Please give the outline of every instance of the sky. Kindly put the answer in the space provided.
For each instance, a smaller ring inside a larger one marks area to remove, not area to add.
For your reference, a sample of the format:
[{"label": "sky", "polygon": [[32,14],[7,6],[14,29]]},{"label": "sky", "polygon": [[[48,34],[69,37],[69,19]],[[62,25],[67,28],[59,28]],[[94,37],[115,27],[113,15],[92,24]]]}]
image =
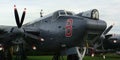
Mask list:
[{"label": "sky", "polygon": [[28,22],[33,21],[38,18],[40,17],[40,13],[39,15],[41,9],[43,9],[43,15],[46,15],[55,11],[63,9],[61,10],[64,10],[71,11],[77,14],[78,13],[89,10],[94,9],[98,9],[100,15],[100,19],[106,21],[108,27],[109,26],[113,24],[115,24],[113,28],[109,33],[114,33],[112,34],[116,33],[120,34],[120,0],[1,0],[0,3],[0,25],[3,25],[16,26],[14,15],[14,6],[15,4],[18,10],[20,18],[25,7],[26,9],[27,7],[26,15],[25,19],[24,24]]}]

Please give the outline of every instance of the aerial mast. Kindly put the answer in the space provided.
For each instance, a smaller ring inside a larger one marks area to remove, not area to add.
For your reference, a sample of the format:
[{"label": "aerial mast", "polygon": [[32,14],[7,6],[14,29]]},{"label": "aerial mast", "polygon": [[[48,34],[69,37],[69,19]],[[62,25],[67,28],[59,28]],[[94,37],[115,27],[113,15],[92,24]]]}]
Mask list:
[{"label": "aerial mast", "polygon": [[40,13],[40,17],[43,17],[43,10],[41,9]]}]

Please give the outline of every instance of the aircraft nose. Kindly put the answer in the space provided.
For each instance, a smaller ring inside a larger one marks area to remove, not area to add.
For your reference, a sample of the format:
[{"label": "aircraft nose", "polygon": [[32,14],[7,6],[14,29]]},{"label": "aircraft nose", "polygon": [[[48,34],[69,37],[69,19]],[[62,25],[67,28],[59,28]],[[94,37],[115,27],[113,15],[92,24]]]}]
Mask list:
[{"label": "aircraft nose", "polygon": [[106,29],[107,25],[105,21],[99,20],[88,20],[87,23],[87,27],[88,31],[90,31],[92,33],[98,33],[102,32]]}]

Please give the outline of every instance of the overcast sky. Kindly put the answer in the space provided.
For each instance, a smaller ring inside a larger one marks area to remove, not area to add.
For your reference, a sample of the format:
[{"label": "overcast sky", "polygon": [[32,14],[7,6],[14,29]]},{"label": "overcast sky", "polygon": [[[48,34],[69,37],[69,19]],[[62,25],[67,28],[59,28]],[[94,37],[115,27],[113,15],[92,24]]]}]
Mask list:
[{"label": "overcast sky", "polygon": [[14,26],[16,25],[13,11],[14,9],[14,3],[17,7],[18,11],[20,15],[20,18],[22,13],[22,12],[24,8],[27,8],[27,13],[25,18],[25,22],[23,23],[31,22],[29,21],[34,21],[36,19],[40,17],[39,13],[42,8],[44,10],[44,14],[42,15],[46,15],[55,11],[58,10],[62,9],[70,11],[77,13],[84,11],[86,11],[92,9],[97,9],[99,10],[100,18],[101,19],[107,22],[108,26],[114,23],[115,23],[115,24],[114,28],[109,32],[112,33],[120,33],[120,0],[1,0],[0,3],[0,25],[10,25]]}]

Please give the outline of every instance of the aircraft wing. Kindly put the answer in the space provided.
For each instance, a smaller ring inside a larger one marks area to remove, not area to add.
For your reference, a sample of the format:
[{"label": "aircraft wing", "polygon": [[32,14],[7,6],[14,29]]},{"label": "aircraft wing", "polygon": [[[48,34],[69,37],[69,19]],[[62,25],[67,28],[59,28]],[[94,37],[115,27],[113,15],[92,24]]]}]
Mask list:
[{"label": "aircraft wing", "polygon": [[8,34],[9,36],[13,26],[2,26],[1,24],[0,29],[0,42],[1,42],[6,40],[3,39],[8,38]]},{"label": "aircraft wing", "polygon": [[1,25],[0,28],[0,35],[4,33],[6,33],[10,32],[13,26],[5,26]]}]

